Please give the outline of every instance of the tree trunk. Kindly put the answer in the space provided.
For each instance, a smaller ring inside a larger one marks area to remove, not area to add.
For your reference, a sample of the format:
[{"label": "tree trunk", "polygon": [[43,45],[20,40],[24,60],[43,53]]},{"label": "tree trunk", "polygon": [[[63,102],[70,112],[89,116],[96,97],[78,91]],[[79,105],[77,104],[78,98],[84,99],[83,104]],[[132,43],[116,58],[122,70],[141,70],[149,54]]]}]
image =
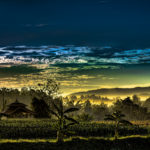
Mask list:
[{"label": "tree trunk", "polygon": [[4,93],[3,91],[3,96],[2,103],[3,101],[2,107],[2,111],[4,111],[5,107],[5,101],[4,97]]},{"label": "tree trunk", "polygon": [[57,130],[57,143],[63,143],[64,141],[64,136],[63,132],[59,130],[58,132]]},{"label": "tree trunk", "polygon": [[117,140],[119,135],[118,132],[118,123],[117,121],[115,128],[115,140]]}]

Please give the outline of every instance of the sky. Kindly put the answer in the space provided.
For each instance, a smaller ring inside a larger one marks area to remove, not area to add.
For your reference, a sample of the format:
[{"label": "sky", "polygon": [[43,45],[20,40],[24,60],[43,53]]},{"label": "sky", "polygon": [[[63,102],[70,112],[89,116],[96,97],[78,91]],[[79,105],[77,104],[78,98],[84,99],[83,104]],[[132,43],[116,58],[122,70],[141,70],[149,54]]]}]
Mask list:
[{"label": "sky", "polygon": [[0,0],[0,86],[15,87],[27,86],[36,83],[49,75],[55,77],[61,84],[63,92],[67,94],[74,92],[101,88],[122,87],[150,86],[150,31],[150,1],[146,0],[78,0],[74,1],[68,0]]},{"label": "sky", "polygon": [[0,28],[0,45],[4,46],[9,45],[69,45],[67,44],[76,45],[104,46],[108,45],[120,47],[128,47],[147,48],[149,45],[150,36],[149,38],[150,31],[149,27],[150,23],[150,8],[149,10],[150,2],[147,0],[104,0],[77,0],[75,1],[67,0],[6,0],[0,0],[0,21],[1,19]]}]

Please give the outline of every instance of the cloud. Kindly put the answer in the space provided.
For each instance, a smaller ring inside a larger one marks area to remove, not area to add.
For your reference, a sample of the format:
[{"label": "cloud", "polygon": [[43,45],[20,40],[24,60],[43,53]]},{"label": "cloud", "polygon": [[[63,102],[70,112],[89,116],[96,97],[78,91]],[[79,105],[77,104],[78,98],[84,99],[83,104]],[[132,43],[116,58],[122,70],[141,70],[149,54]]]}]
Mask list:
[{"label": "cloud", "polygon": [[[108,46],[102,47],[72,46],[74,45],[64,46],[8,46],[0,48],[0,82],[7,82],[8,86],[9,82],[15,85],[18,82],[20,86],[27,85],[33,85],[36,81],[36,83],[41,81],[46,78],[49,74],[53,75],[62,85],[63,89],[81,89],[79,88],[88,89],[96,88],[100,87],[99,85],[103,86],[103,87],[108,85],[110,86],[127,84],[125,82],[131,81],[137,83],[137,73],[136,77],[132,76],[136,73],[135,72],[139,73],[148,74],[150,73],[145,69],[149,67],[150,57],[150,49],[132,49],[130,50],[114,48]],[[146,79],[148,83],[148,78],[141,78],[144,80],[140,83],[144,83]],[[145,67],[141,65],[144,63]],[[130,68],[126,68],[127,65]],[[141,66],[141,71],[139,66]],[[9,76],[11,81],[9,81]]]},{"label": "cloud", "polygon": [[101,0],[97,3],[104,4],[106,4],[110,2],[110,0]]},{"label": "cloud", "polygon": [[43,69],[39,69],[33,66],[23,65],[17,65],[9,66],[11,65],[7,66],[3,65],[5,66],[3,68],[1,64],[0,71],[0,77],[10,77],[20,75],[33,74],[37,74],[43,71]]},{"label": "cloud", "polygon": [[125,60],[131,63],[142,63],[142,62],[146,63],[150,63],[150,49],[134,49],[132,50],[127,50],[120,52],[118,52],[114,53],[114,56],[119,58],[122,59],[127,59]]},{"label": "cloud", "polygon": [[43,27],[48,26],[48,24],[36,24],[35,27]]},{"label": "cloud", "polygon": [[48,24],[41,23],[39,24],[26,24],[23,26],[28,27],[30,28],[31,27],[38,27],[39,28],[44,27],[50,25]]},{"label": "cloud", "polygon": [[118,64],[132,64],[149,63],[150,61],[150,49],[142,49],[128,50],[113,48],[108,46],[102,47],[89,47],[81,46],[83,47],[71,46],[40,46],[36,47],[30,46],[15,46],[9,47],[11,46],[7,47],[4,47],[0,48],[0,63],[6,63],[23,64],[21,63],[27,64],[31,63],[36,64],[36,63],[51,64],[72,64],[70,63],[77,64],[87,64],[91,63],[96,64],[96,63],[105,64],[113,64],[111,63]]}]

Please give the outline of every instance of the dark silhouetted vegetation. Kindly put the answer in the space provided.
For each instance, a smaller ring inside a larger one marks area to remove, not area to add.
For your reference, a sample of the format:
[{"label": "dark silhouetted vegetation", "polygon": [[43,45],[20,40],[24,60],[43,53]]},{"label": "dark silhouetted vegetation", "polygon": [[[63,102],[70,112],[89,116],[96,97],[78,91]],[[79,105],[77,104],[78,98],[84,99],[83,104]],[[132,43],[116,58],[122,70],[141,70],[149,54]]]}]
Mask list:
[{"label": "dark silhouetted vegetation", "polygon": [[127,125],[132,125],[132,123],[128,121],[123,119],[125,116],[125,115],[120,112],[122,111],[116,111],[111,115],[106,115],[105,120],[108,120],[116,122],[115,123],[115,139],[117,139],[119,135],[118,130],[120,129],[118,129],[120,124]]},{"label": "dark silhouetted vegetation", "polygon": [[[10,89],[4,88],[0,89],[0,101],[1,111],[5,110],[7,105],[11,103],[15,99],[21,99],[27,103],[32,110],[34,115],[32,116],[35,118],[25,119],[12,119],[0,120],[0,145],[5,147],[7,149],[11,145],[11,149],[15,148],[16,144],[12,143],[12,146],[9,142],[8,147],[3,143],[1,143],[2,139],[45,139],[55,140],[56,138],[57,143],[44,142],[44,144],[38,143],[40,149],[44,148],[47,149],[46,145],[48,145],[55,149],[80,149],[85,149],[85,146],[88,146],[88,149],[97,149],[95,146],[102,149],[120,149],[123,144],[126,149],[136,149],[142,148],[141,144],[139,147],[135,144],[130,142],[128,138],[124,139],[119,139],[124,136],[150,135],[150,98],[146,99],[146,101],[142,101],[137,95],[123,99],[119,98],[114,99],[112,105],[108,105],[104,102],[112,102],[112,99],[107,98],[106,96],[102,96],[93,94],[85,95],[72,95],[65,97],[60,97],[59,86],[54,80],[48,79],[45,82],[39,83],[34,87],[22,88],[21,90],[15,89]],[[141,138],[133,138],[129,137],[135,142],[140,141],[144,143],[144,140]],[[74,137],[85,137],[90,139],[85,140]],[[59,147],[58,143],[63,143],[63,147]],[[67,139],[73,137],[73,139],[66,142]],[[146,142],[149,142],[149,138],[146,136]],[[26,149],[26,142],[19,145],[23,144]],[[110,139],[115,136],[115,140]],[[140,125],[137,121],[141,121]],[[36,145],[34,149],[38,149]],[[94,139],[91,139],[88,137],[92,137]],[[3,113],[1,113],[1,118]],[[132,124],[132,126],[128,126]],[[31,145],[34,143],[30,143]]]},{"label": "dark silhouetted vegetation", "polygon": [[[20,138],[27,139],[38,139],[36,138],[43,139],[55,138],[57,137],[58,123],[56,120],[46,119],[9,119],[7,120],[1,120],[0,123],[0,139],[22,139]],[[103,121],[104,122],[80,122],[80,124],[76,124],[68,127],[66,132],[68,132],[64,138],[71,136],[93,137],[108,137],[106,138],[114,137],[115,131],[114,133],[115,124],[116,123]],[[118,127],[118,131],[121,138],[123,136],[138,135],[149,135],[150,133],[150,124],[146,124],[149,122],[132,122],[133,126],[121,125]],[[67,124],[69,123],[68,121]]]},{"label": "dark silhouetted vegetation", "polygon": [[67,134],[69,126],[71,126],[75,124],[78,124],[78,120],[77,122],[76,120],[72,118],[67,115],[69,113],[71,113],[75,111],[77,111],[80,109],[73,107],[68,109],[64,109],[62,98],[58,98],[60,99],[57,99],[57,105],[56,102],[52,101],[52,103],[54,107],[55,111],[51,110],[50,111],[57,119],[57,123],[58,121],[57,126],[58,124],[57,131],[57,141],[58,143],[62,143],[64,140],[65,133],[66,134]]},{"label": "dark silhouetted vegetation", "polygon": [[34,117],[37,118],[50,118],[50,114],[49,107],[46,102],[42,99],[33,98],[31,105],[32,103],[32,109],[34,113]]}]

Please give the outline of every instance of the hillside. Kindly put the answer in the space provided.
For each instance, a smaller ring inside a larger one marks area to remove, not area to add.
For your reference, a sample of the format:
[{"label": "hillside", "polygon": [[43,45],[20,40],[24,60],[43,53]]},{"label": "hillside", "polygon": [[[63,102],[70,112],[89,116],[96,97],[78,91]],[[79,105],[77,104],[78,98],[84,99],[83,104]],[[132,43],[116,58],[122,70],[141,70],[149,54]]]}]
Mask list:
[{"label": "hillside", "polygon": [[140,96],[150,96],[150,87],[136,87],[134,88],[105,88],[93,90],[91,90],[84,92],[79,92],[71,94],[73,95],[86,95],[91,94],[89,95],[93,94],[107,96],[129,96],[135,94],[139,95]]}]

